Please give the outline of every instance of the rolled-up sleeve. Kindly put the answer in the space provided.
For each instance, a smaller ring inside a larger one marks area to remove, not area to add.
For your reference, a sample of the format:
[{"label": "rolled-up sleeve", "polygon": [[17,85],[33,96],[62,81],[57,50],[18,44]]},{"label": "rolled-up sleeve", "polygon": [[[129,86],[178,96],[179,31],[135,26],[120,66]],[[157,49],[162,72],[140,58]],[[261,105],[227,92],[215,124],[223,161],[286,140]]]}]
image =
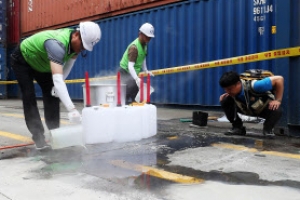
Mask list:
[{"label": "rolled-up sleeve", "polygon": [[259,93],[268,92],[266,91],[271,91],[272,89],[272,82],[270,78],[268,77],[269,78],[265,78],[261,80],[258,80],[252,81],[251,85],[254,91],[258,92]]}]

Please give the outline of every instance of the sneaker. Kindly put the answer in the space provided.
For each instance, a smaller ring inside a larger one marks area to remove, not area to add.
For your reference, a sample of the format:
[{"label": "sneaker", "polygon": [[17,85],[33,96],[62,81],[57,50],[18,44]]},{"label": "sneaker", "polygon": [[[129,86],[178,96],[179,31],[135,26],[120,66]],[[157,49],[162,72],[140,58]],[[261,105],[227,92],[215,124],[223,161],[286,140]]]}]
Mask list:
[{"label": "sneaker", "polygon": [[274,130],[266,131],[268,130],[263,130],[263,135],[267,138],[274,138],[275,136],[274,132],[272,131]]},{"label": "sneaker", "polygon": [[241,128],[233,127],[232,129],[224,133],[226,135],[246,135],[246,130],[244,126]]},{"label": "sneaker", "polygon": [[42,140],[40,141],[35,143],[36,147],[36,150],[47,150],[51,149],[51,146],[47,144],[44,140]]}]

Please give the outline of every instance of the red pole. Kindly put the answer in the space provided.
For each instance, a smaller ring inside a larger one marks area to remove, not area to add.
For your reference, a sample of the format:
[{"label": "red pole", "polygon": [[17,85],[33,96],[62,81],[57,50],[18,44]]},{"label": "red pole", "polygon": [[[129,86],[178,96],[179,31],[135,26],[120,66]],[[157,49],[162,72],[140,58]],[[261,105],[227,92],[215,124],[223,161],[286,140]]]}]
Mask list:
[{"label": "red pole", "polygon": [[149,105],[150,101],[150,74],[148,74],[147,77],[147,102]]},{"label": "red pole", "polygon": [[140,90],[140,102],[142,103],[144,99],[144,86],[143,88],[144,84],[143,82],[144,82],[143,78],[144,79],[143,75],[141,75]]},{"label": "red pole", "polygon": [[117,106],[121,106],[121,85],[120,72],[118,72],[117,75]]},{"label": "red pole", "polygon": [[86,107],[90,107],[91,106],[90,95],[90,91],[89,76],[87,70],[85,73],[85,82],[86,96]]}]

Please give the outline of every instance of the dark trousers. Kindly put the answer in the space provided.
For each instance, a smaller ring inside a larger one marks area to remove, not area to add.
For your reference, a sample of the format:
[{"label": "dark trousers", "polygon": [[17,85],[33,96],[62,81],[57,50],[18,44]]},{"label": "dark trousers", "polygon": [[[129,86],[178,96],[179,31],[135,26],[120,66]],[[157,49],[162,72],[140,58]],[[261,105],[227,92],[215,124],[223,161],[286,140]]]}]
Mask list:
[{"label": "dark trousers", "polygon": [[20,51],[19,45],[14,51],[11,56],[11,60],[12,68],[14,72],[22,93],[22,98],[24,113],[26,124],[28,128],[32,135],[32,139],[36,142],[36,141],[45,139],[44,134],[44,129],[38,109],[37,104],[34,85],[33,80],[35,79],[41,88],[42,89],[43,97],[44,113],[46,124],[49,130],[54,129],[59,127],[59,118],[60,120],[59,111],[59,99],[51,95],[51,91],[54,84],[53,85],[52,73],[42,73],[35,70],[25,61]]},{"label": "dark trousers", "polygon": [[139,91],[139,89],[137,85],[135,80],[132,77],[129,72],[120,67],[119,70],[121,78],[122,83],[126,84],[126,98],[125,100],[127,105],[133,102],[134,101],[136,96]]},{"label": "dark trousers", "polygon": [[[238,112],[243,114],[240,110],[236,105],[234,100],[232,97],[228,96],[221,101],[221,106],[224,111],[227,118],[232,124],[233,127],[235,127],[239,128],[243,126],[243,122],[242,121],[239,117],[237,113]],[[268,105],[257,117],[260,117],[265,119],[264,126],[264,130],[269,131],[271,131],[274,127],[280,118],[282,114],[283,110],[280,106],[277,110],[272,110],[268,109]]]}]

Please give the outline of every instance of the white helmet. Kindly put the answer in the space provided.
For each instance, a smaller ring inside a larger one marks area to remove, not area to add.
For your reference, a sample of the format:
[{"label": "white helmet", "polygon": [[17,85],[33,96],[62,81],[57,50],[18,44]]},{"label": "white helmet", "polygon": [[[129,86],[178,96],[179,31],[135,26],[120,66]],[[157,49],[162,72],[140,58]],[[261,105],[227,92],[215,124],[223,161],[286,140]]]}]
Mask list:
[{"label": "white helmet", "polygon": [[139,31],[146,35],[148,37],[154,38],[154,27],[149,23],[145,23],[140,27]]},{"label": "white helmet", "polygon": [[93,22],[87,21],[89,22],[81,22],[79,25],[79,30],[80,32],[83,45],[83,46],[86,50],[91,51],[93,50],[93,46],[101,39],[101,31],[100,26]]}]

